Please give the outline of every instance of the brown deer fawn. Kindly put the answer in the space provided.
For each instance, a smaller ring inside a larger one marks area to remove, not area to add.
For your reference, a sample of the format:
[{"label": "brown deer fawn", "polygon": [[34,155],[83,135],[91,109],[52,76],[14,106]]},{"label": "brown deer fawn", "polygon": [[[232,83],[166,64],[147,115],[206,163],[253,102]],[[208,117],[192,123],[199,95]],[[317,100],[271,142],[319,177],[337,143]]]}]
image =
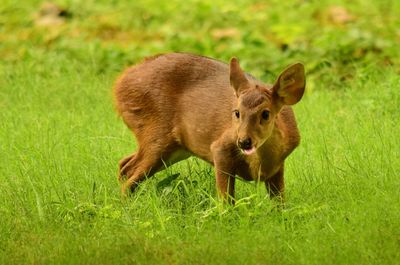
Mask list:
[{"label": "brown deer fawn", "polygon": [[282,72],[273,85],[267,85],[241,70],[238,59],[232,58],[229,66],[219,61],[210,58],[184,53],[172,53],[147,58],[141,63],[126,70],[116,82],[114,89],[116,109],[126,124],[135,134],[139,147],[137,152],[126,157],[119,162],[119,180],[121,181],[123,194],[134,190],[141,181],[170,165],[194,155],[214,165],[218,193],[225,200],[233,202],[235,178],[236,174],[246,180],[264,181],[271,197],[279,195],[283,196],[284,184],[284,160],[299,144],[300,138],[293,111],[288,105],[293,105],[302,98],[305,87],[305,77],[303,64],[298,63],[290,66]]}]

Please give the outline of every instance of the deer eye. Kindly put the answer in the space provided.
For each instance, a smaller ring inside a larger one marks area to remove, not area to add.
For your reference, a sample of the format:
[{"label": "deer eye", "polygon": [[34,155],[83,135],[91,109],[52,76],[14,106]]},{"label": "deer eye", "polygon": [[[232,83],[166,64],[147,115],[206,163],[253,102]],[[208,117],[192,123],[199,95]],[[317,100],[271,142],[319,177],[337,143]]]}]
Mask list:
[{"label": "deer eye", "polygon": [[268,110],[264,110],[262,113],[262,117],[264,120],[268,120],[269,118],[270,112]]},{"label": "deer eye", "polygon": [[238,110],[234,110],[234,113],[237,119],[238,118],[240,117],[240,112]]}]

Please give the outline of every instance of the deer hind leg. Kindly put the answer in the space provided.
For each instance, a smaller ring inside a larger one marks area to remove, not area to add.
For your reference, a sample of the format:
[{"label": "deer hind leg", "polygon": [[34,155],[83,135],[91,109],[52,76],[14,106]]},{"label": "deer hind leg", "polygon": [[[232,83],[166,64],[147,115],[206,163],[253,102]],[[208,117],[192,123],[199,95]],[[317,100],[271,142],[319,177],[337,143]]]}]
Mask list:
[{"label": "deer hind leg", "polygon": [[270,178],[268,178],[265,182],[266,187],[269,193],[271,199],[279,196],[282,201],[284,200],[284,166],[282,165],[278,172]]},{"label": "deer hind leg", "polygon": [[118,164],[119,164],[118,180],[121,182],[125,180],[126,180],[127,174],[129,172],[130,168],[134,162],[131,162],[137,154],[138,153],[134,153],[120,160]]},{"label": "deer hind leg", "polygon": [[163,165],[161,153],[154,150],[148,149],[139,149],[138,152],[120,161],[120,166],[123,166],[120,170],[120,177],[122,184],[122,193],[126,195],[128,192],[133,192],[140,182],[150,177],[163,168]]},{"label": "deer hind leg", "polygon": [[154,142],[151,144],[143,145],[139,148],[138,152],[125,158],[120,161],[120,177],[122,184],[122,193],[125,194],[133,192],[140,182],[150,177],[159,171],[172,164],[188,157],[190,155],[184,151],[181,151],[179,147],[171,142],[163,144],[159,143],[155,144]]}]

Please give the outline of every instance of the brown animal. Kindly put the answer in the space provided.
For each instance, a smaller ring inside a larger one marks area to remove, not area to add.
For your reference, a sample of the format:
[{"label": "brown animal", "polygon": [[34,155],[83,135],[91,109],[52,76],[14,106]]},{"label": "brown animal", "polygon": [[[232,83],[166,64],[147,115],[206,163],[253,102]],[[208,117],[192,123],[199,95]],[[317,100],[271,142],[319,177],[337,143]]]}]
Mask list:
[{"label": "brown animal", "polygon": [[117,81],[114,88],[116,108],[126,124],[135,133],[140,150],[119,161],[119,178],[122,183],[122,190],[124,194],[128,191],[132,191],[141,181],[167,166],[194,155],[212,164],[215,168],[217,189],[221,197],[233,202],[235,178],[236,174],[246,180],[264,181],[271,197],[282,194],[284,187],[284,159],[299,145],[300,138],[293,111],[288,105],[293,105],[301,99],[305,88],[304,66],[298,63],[290,66],[282,72],[273,86],[264,84],[242,70],[236,58],[231,59],[229,66],[219,61],[210,58],[181,53],[172,53],[148,58],[142,63],[127,69]]}]

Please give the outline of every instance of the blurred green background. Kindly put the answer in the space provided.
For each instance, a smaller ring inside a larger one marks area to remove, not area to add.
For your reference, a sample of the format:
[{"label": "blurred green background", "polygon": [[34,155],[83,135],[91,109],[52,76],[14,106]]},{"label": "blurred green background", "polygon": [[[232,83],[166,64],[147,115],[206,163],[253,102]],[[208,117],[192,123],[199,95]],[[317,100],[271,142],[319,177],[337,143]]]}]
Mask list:
[{"label": "blurred green background", "polygon": [[77,62],[88,65],[95,64],[96,73],[119,71],[122,66],[132,64],[146,56],[172,51],[185,51],[218,58],[227,61],[231,56],[236,56],[243,60],[245,68],[249,69],[258,77],[268,79],[285,65],[297,60],[306,63],[309,80],[308,90],[321,89],[321,81],[326,89],[339,88],[343,85],[342,81],[349,81],[365,67],[385,67],[399,64],[400,20],[400,2],[394,0],[372,1],[359,0],[351,1],[255,1],[251,0],[227,1],[216,0],[212,1],[142,1],[58,1],[53,4],[36,1],[17,1],[3,0],[0,11],[0,57],[8,66],[32,58],[38,63],[45,54],[52,53],[68,57],[72,63]]}]

